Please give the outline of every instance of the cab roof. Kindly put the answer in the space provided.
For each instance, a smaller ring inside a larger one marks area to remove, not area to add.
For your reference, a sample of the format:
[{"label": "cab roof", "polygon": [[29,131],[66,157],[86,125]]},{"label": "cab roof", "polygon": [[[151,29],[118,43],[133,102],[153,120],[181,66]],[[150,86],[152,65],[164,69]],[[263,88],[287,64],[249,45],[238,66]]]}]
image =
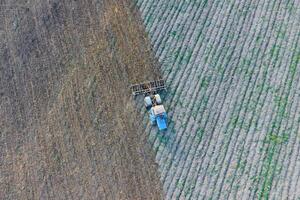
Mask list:
[{"label": "cab roof", "polygon": [[165,113],[166,112],[163,105],[157,105],[153,107],[153,110],[155,115],[159,115]]}]

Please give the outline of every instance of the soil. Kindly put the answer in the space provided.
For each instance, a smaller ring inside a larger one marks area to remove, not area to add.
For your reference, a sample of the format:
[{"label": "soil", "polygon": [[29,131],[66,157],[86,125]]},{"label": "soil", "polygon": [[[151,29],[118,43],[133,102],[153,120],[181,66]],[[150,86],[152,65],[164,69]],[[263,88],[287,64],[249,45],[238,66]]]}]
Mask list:
[{"label": "soil", "polygon": [[162,199],[161,186],[153,154],[142,125],[142,117],[130,95],[129,84],[161,78],[158,68],[158,64],[151,52],[151,48],[137,11],[129,1],[69,1],[65,0],[9,1],[1,0],[0,5],[0,152],[0,199]]}]

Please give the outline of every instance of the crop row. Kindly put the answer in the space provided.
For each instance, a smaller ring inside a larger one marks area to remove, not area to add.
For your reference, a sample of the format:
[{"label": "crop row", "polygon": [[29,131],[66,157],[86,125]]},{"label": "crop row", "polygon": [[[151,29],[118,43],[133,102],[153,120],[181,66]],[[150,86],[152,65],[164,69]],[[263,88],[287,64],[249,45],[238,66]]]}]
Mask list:
[{"label": "crop row", "polygon": [[178,1],[137,0],[136,4],[140,11],[147,31],[150,37],[155,55],[162,64],[161,70],[170,89],[164,97],[169,119],[169,131],[162,135],[148,125],[149,139],[156,153],[156,160],[160,166],[161,178],[167,199],[184,197],[188,199],[217,199],[266,198],[271,197],[280,199],[290,197],[296,198],[300,195],[297,190],[299,174],[296,169],[299,164],[297,157],[300,147],[298,134],[299,114],[299,46],[299,3],[293,0],[285,1],[218,1]]}]

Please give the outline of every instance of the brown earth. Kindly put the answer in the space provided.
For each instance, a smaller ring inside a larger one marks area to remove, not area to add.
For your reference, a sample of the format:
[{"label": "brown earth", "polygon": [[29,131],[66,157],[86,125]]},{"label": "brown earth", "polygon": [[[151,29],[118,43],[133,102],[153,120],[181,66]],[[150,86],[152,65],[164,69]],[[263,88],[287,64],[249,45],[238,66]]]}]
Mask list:
[{"label": "brown earth", "polygon": [[140,17],[129,1],[69,1],[54,0],[42,1],[0,0],[0,138],[0,199],[162,199],[161,186],[153,154],[147,142],[140,116],[130,96],[128,86],[132,83],[160,78],[157,61],[153,58],[148,40],[140,21]]}]

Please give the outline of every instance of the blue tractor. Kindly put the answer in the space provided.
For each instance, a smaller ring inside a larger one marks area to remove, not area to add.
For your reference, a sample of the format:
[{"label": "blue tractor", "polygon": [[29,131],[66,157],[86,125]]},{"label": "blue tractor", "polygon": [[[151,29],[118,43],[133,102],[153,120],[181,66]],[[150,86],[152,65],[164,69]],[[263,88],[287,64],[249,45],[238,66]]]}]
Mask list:
[{"label": "blue tractor", "polygon": [[140,94],[144,94],[145,95],[144,99],[144,103],[147,110],[149,114],[150,123],[153,125],[157,125],[159,130],[163,131],[167,130],[167,114],[162,103],[161,97],[158,93],[159,91],[164,90],[166,89],[164,79],[159,79],[161,80],[152,81],[144,83],[139,84],[131,85],[131,90],[133,95],[135,96]]}]

